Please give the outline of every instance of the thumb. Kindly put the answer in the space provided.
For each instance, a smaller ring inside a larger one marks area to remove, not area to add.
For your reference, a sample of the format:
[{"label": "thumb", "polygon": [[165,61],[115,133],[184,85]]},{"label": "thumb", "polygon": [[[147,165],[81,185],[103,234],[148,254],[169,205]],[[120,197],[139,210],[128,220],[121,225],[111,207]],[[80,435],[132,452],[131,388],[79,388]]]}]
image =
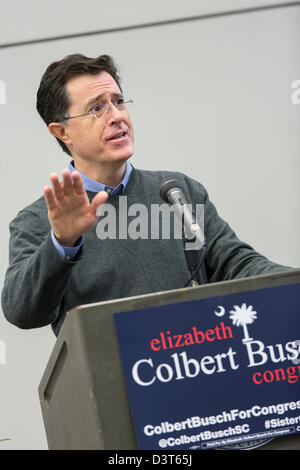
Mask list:
[{"label": "thumb", "polygon": [[95,215],[99,216],[100,214],[100,207],[107,201],[109,196],[107,192],[105,191],[100,191],[100,192],[96,194],[91,203],[91,209],[94,215],[97,216]]}]

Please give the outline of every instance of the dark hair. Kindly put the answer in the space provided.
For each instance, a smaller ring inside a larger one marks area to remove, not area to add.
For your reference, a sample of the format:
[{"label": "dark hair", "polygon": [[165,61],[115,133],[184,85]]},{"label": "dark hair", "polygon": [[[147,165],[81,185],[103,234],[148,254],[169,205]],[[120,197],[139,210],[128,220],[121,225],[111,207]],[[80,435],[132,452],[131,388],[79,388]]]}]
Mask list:
[{"label": "dark hair", "polygon": [[[111,75],[117,83],[121,91],[117,67],[111,57],[107,55],[102,55],[96,58],[90,58],[81,54],[73,54],[65,57],[61,60],[53,63],[49,65],[42,77],[37,94],[37,101],[36,106],[39,113],[47,126],[52,122],[59,122],[63,121],[71,104],[70,99],[66,92],[66,85],[69,79],[84,74],[96,75],[104,70]],[[68,148],[60,139],[56,138],[64,151],[70,155],[71,154]]]}]

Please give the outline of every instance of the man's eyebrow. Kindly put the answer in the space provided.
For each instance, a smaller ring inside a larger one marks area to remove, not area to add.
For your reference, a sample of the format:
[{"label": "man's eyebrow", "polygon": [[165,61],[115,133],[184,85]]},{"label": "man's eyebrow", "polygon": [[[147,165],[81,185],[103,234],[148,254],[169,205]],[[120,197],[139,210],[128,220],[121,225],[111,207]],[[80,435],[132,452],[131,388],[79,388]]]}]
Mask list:
[{"label": "man's eyebrow", "polygon": [[[85,108],[88,108],[100,100],[105,96],[105,93],[103,93],[93,98],[86,104]],[[115,93],[117,92],[110,94],[111,98],[114,98],[123,97],[122,93]]]}]

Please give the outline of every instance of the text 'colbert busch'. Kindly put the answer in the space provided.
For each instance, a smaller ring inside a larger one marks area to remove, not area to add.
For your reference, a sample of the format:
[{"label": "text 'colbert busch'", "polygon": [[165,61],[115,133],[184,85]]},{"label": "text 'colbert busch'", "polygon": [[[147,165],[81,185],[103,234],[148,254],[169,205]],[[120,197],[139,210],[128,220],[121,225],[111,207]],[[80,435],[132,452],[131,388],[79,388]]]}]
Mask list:
[{"label": "text 'colbert busch'", "polygon": [[[213,355],[205,355],[201,358],[189,357],[186,351],[173,353],[167,362],[159,363],[150,357],[141,358],[132,365],[132,376],[136,384],[143,387],[150,386],[156,382],[166,383],[176,380],[192,379],[197,377],[201,374],[210,375],[217,373],[223,373],[229,370],[237,370],[240,366],[237,360],[237,352],[230,346],[226,351]],[[203,331],[198,330],[194,325],[188,333],[172,335],[170,331],[160,332],[157,338],[153,338],[150,342],[150,348],[154,351],[166,350],[195,345],[200,345],[205,342],[209,342],[225,340],[230,341],[233,337],[232,330],[222,322],[213,328]],[[277,363],[288,361],[293,361],[299,357],[299,344],[297,340],[287,342],[286,344],[266,345],[262,342],[249,338],[242,341],[246,355],[247,363],[243,359],[243,365],[250,368],[262,366],[268,362]],[[254,372],[250,379],[258,386],[263,382],[267,383],[284,380],[287,376],[292,384],[291,374],[295,374],[296,370],[291,372],[290,368],[284,370],[280,368],[272,371]]]}]

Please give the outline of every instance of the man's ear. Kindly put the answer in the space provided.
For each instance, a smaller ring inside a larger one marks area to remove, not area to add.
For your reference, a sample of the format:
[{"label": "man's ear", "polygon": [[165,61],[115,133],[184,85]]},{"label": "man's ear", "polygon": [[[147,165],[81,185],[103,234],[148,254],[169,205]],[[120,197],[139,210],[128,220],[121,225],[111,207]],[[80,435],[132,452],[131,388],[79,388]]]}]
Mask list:
[{"label": "man's ear", "polygon": [[69,145],[71,144],[71,140],[69,136],[67,127],[64,123],[58,122],[53,122],[48,125],[49,132],[54,136],[61,140],[64,144]]}]

